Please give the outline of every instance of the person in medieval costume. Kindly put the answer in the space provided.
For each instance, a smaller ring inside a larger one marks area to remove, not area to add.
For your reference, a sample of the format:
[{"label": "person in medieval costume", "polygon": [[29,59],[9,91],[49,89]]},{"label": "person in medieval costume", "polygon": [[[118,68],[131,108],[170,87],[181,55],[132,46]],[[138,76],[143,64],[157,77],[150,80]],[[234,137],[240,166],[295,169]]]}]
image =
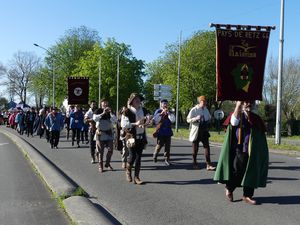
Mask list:
[{"label": "person in medieval costume", "polygon": [[[148,112],[141,104],[144,99],[142,96],[136,93],[132,93],[128,100],[128,106],[124,111],[121,118],[121,126],[124,132],[124,135],[129,154],[127,163],[126,167],[126,178],[128,182],[132,182],[139,185],[144,183],[140,178],[141,160],[143,150],[147,143],[147,139],[145,129],[146,126],[150,124],[151,120]],[[134,180],[131,174],[133,165],[134,167]]]},{"label": "person in medieval costume", "polygon": [[160,108],[155,111],[153,119],[154,123],[156,126],[155,132],[153,133],[153,137],[157,138],[157,142],[153,155],[153,160],[156,164],[157,158],[162,147],[164,147],[164,153],[165,163],[167,166],[171,166],[170,159],[171,138],[173,135],[173,133],[171,125],[175,122],[175,115],[169,109],[169,107],[168,100],[164,99],[163,98],[160,102]]},{"label": "person in medieval costume", "polygon": [[209,111],[206,106],[206,97],[204,96],[199,96],[198,99],[198,104],[190,110],[190,111],[187,117],[187,122],[190,123],[190,128],[189,141],[192,142],[192,147],[193,167],[194,169],[198,169],[197,157],[199,148],[199,142],[202,142],[204,150],[204,152],[206,163],[206,167],[207,171],[214,171],[215,169],[211,162],[210,153],[209,136],[210,138],[209,130],[208,130],[211,118],[210,112]]},{"label": "person in medieval costume", "polygon": [[225,184],[225,194],[227,199],[232,202],[233,200],[233,193],[236,187],[243,187],[243,195],[242,200],[249,204],[255,205],[256,201],[252,198],[254,194],[254,189],[260,187],[266,187],[267,176],[268,172],[268,147],[265,134],[265,127],[261,118],[256,114],[252,112],[255,106],[255,103],[237,101],[234,112],[228,116],[224,123],[227,128],[225,137],[219,159],[215,175],[214,180]]},{"label": "person in medieval costume", "polygon": [[103,98],[100,102],[100,108],[96,110],[94,114],[93,115],[93,119],[96,123],[96,133],[95,135],[96,145],[99,157],[99,171],[100,173],[104,172],[103,163],[104,153],[105,149],[107,149],[105,165],[104,164],[105,168],[110,168],[108,169],[113,170],[113,168],[111,165],[111,158],[113,154],[113,148],[114,132],[113,134],[114,125],[117,121],[116,117],[109,106],[108,100],[104,99]]}]

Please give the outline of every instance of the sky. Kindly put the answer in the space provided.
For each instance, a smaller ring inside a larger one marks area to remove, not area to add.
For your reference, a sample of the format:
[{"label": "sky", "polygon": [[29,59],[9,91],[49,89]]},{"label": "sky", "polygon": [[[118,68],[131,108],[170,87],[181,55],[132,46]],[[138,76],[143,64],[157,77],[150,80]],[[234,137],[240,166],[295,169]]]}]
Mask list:
[{"label": "sky", "polygon": [[[25,51],[34,52],[37,56],[44,57],[45,53],[42,49],[35,47],[32,43],[37,43],[43,47],[48,48],[55,44],[65,33],[68,29],[78,27],[83,25],[97,31],[104,42],[109,38],[115,38],[117,42],[124,43],[130,45],[134,56],[149,63],[161,56],[166,44],[178,42],[181,30],[183,39],[189,38],[196,32],[200,30],[215,30],[209,27],[209,23],[276,26],[276,30],[272,31],[268,51],[268,57],[272,56],[277,58],[279,49],[280,0],[253,0],[249,1],[241,0],[144,0],[43,0],[2,0],[0,4],[0,19],[1,23],[0,44],[0,63],[6,66],[17,51]],[[284,58],[300,56],[299,32],[296,25],[300,22],[300,0],[285,0],[284,47]]]}]

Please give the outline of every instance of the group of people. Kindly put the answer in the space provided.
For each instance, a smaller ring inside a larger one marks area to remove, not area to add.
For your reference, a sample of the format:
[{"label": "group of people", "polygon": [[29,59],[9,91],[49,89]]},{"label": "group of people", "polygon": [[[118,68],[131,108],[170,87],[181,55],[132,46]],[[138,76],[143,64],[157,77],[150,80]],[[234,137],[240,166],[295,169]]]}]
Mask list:
[{"label": "group of people", "polygon": [[[54,106],[49,113],[46,109],[40,110],[37,116],[32,108],[24,117],[20,111],[15,117],[20,134],[22,134],[22,120],[26,121],[27,127],[27,135],[31,134],[34,126],[35,117],[39,117],[38,133],[41,137],[46,129],[46,138],[50,143],[52,148],[58,148],[59,136],[64,124],[67,123],[67,131],[72,130],[72,147],[76,139],[77,147],[80,147],[81,135],[85,137],[85,142],[89,143],[91,163],[98,163],[98,169],[101,174],[106,169],[113,170],[111,163],[114,147],[121,151],[122,168],[124,168],[127,181],[137,184],[144,184],[140,177],[142,153],[147,143],[146,127],[153,124],[156,126],[152,136],[156,139],[156,145],[153,152],[153,163],[157,162],[160,151],[164,146],[164,161],[167,166],[171,166],[171,149],[172,125],[175,121],[174,113],[170,110],[168,101],[164,99],[160,101],[160,106],[151,116],[147,109],[143,107],[143,96],[133,92],[128,99],[127,103],[117,115],[112,112],[107,99],[101,99],[98,109],[96,101],[91,101],[89,111],[83,112],[79,106],[71,106],[64,117]],[[265,127],[261,118],[253,112],[254,103],[238,101],[234,110],[225,121],[226,133],[217,167],[213,165],[210,158],[209,127],[211,116],[206,106],[206,96],[199,96],[197,105],[191,109],[187,117],[187,121],[190,125],[189,141],[192,142],[192,163],[194,170],[199,168],[197,158],[200,141],[203,145],[207,171],[215,171],[214,180],[225,185],[225,196],[229,201],[233,202],[233,193],[236,187],[243,186],[243,201],[255,206],[256,202],[253,198],[255,188],[266,186],[268,167],[268,148],[265,135]]]}]

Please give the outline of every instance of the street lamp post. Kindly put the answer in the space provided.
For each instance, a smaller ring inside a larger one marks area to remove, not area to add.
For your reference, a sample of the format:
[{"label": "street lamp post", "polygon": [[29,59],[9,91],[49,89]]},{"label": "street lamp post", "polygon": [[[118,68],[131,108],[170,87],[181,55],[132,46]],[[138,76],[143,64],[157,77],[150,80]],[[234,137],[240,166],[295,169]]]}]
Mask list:
[{"label": "street lamp post", "polygon": [[51,56],[52,56],[52,94],[53,94],[52,103],[53,109],[55,106],[55,81],[54,66],[54,62],[53,55],[48,49],[41,46],[35,43],[33,45],[40,48],[44,50]]}]

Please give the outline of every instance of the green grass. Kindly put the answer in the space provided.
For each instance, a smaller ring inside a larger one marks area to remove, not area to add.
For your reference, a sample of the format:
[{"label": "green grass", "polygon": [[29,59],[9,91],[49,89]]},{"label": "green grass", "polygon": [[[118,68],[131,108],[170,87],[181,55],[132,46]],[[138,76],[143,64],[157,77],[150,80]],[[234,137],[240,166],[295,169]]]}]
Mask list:
[{"label": "green grass", "polygon": [[[270,139],[268,141],[268,145],[269,149],[289,150],[294,151],[300,151],[300,146],[288,144],[275,145],[274,142],[274,140]],[[225,131],[220,131],[220,135],[218,132],[214,131],[210,131],[210,136],[211,134],[210,141],[211,142],[223,143],[225,133],[223,132]],[[188,139],[189,135],[189,129],[187,128],[179,128],[177,133],[173,128],[174,136],[172,137],[176,138],[183,139]],[[155,129],[154,127],[150,127],[148,128],[147,129],[147,133],[151,135],[154,131]],[[300,140],[300,137],[298,136],[288,137],[289,140]]]}]

